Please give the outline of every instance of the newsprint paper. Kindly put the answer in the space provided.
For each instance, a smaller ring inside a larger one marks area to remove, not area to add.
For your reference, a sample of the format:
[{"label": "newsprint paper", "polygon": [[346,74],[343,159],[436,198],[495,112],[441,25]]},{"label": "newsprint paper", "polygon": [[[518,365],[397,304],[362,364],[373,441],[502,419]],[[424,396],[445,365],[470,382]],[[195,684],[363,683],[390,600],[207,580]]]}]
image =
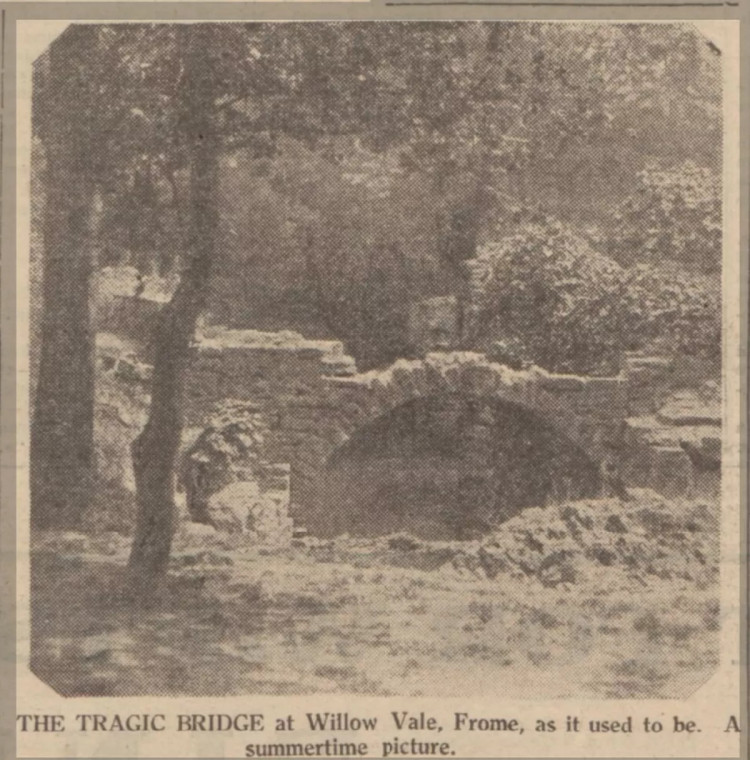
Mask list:
[{"label": "newsprint paper", "polygon": [[490,3],[6,4],[3,10],[3,621],[3,758],[747,758],[744,385],[746,361],[746,165],[741,158],[740,7],[737,3],[627,4]]}]

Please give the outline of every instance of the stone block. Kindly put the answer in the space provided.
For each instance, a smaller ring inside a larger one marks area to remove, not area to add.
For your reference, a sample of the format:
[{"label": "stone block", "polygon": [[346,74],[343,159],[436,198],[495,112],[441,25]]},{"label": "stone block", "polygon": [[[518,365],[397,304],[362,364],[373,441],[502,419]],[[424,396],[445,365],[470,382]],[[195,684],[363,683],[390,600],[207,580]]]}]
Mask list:
[{"label": "stone block", "polygon": [[284,430],[303,432],[316,432],[326,424],[326,416],[319,409],[289,406],[281,413],[280,420],[280,428]]},{"label": "stone block", "polygon": [[306,360],[321,360],[326,354],[326,350],[322,348],[310,346],[312,347],[301,347],[293,350],[295,357]]},{"label": "stone block", "polygon": [[322,437],[309,435],[304,441],[297,450],[297,461],[303,462],[313,463],[317,466],[325,463],[330,455],[336,447],[332,442]]},{"label": "stone block", "polygon": [[519,346],[503,341],[495,341],[487,348],[486,355],[491,362],[516,370],[522,370],[524,366],[524,359]]},{"label": "stone block", "polygon": [[461,384],[466,391],[478,396],[494,396],[501,382],[501,378],[496,368],[490,363],[475,365],[464,365]]},{"label": "stone block", "polygon": [[[292,522],[289,516],[289,500],[288,471],[285,472],[286,477],[278,484],[282,487],[262,491],[256,481],[239,481],[231,483],[221,490],[209,497],[206,516],[207,522],[220,532],[243,534],[262,544],[278,545],[287,544],[291,540]],[[277,469],[284,465],[274,465]]]},{"label": "stone block", "polygon": [[394,365],[390,371],[391,379],[391,385],[398,388],[400,393],[405,397],[410,398],[420,395],[420,389],[416,374],[417,375],[419,363],[415,363],[401,360]]},{"label": "stone block", "polygon": [[657,418],[664,423],[677,426],[709,425],[719,427],[722,423],[722,413],[721,406],[716,403],[703,403],[694,394],[680,394],[675,396],[657,412]]},{"label": "stone block", "polygon": [[393,382],[390,372],[384,372],[372,382],[371,389],[380,407],[382,414],[399,406],[409,400],[410,395],[408,390]]},{"label": "stone block", "polygon": [[649,409],[656,399],[662,397],[668,388],[673,376],[672,358],[644,356],[632,356],[625,359],[624,366],[624,373],[627,378],[629,402],[637,409]]},{"label": "stone block", "polygon": [[349,356],[341,356],[339,357],[325,357],[322,361],[322,371],[324,375],[338,377],[352,376],[357,374],[357,367],[354,358]]},{"label": "stone block", "polygon": [[573,375],[555,374],[550,375],[539,375],[538,382],[541,387],[546,390],[559,393],[564,392],[576,392],[586,390],[588,378]]},{"label": "stone block", "polygon": [[441,364],[429,361],[430,356],[436,356],[432,353],[423,364],[424,372],[424,382],[426,391],[425,395],[439,395],[450,390],[448,383],[442,373]]},{"label": "stone block", "polygon": [[690,495],[694,485],[693,468],[689,456],[681,447],[661,446],[651,446],[650,451],[651,456],[650,465],[650,487],[667,497],[677,497]]},{"label": "stone block", "polygon": [[641,417],[627,418],[624,423],[625,427],[624,437],[626,445],[647,445],[658,445],[672,447],[680,446],[680,432],[671,427],[664,425],[654,416],[647,415]]},{"label": "stone block", "polygon": [[322,436],[326,439],[333,449],[340,447],[350,440],[350,432],[345,428],[338,426],[331,426],[321,431]]},{"label": "stone block", "polygon": [[458,362],[444,365],[441,369],[441,374],[445,381],[450,392],[460,393],[465,391],[463,383],[464,377],[464,367]]},{"label": "stone block", "polygon": [[271,491],[288,493],[290,485],[290,473],[291,469],[289,463],[260,463],[256,469],[256,478],[261,492],[267,492]]},{"label": "stone block", "polygon": [[218,531],[228,533],[246,533],[248,526],[248,518],[250,511],[260,499],[260,491],[257,483],[244,481],[232,482],[208,498],[205,513],[202,517],[206,522]]},{"label": "stone block", "polygon": [[671,369],[673,362],[672,358],[661,356],[647,356],[630,354],[625,356],[625,371],[629,373],[645,372],[649,372],[653,374],[667,374]]},{"label": "stone block", "polygon": [[625,437],[625,424],[623,420],[615,418],[611,420],[597,421],[595,426],[594,439],[600,447],[619,448],[623,445]]},{"label": "stone block", "polygon": [[589,419],[590,415],[585,411],[581,415],[577,413],[577,406],[571,399],[569,393],[559,394],[544,390],[538,386],[531,388],[525,394],[526,403],[533,412],[535,410],[553,420],[558,421],[562,424],[566,424],[565,420],[575,417]]},{"label": "stone block", "polygon": [[627,384],[623,377],[610,377],[606,378],[588,378],[584,392],[577,397],[576,407],[578,412],[600,417],[625,417],[627,412]]}]

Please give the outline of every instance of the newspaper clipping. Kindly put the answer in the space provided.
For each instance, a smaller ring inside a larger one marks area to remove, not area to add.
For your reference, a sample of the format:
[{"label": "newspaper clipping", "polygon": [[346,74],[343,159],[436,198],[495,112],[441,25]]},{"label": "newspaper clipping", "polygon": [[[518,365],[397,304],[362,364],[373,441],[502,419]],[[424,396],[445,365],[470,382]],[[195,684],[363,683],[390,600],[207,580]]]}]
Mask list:
[{"label": "newspaper clipping", "polygon": [[55,20],[14,17],[4,65],[15,73],[11,154],[16,162],[14,262],[16,332],[2,343],[13,348],[16,485],[13,523],[16,620],[14,742],[8,758],[424,758],[629,757],[740,758],[745,726],[741,651],[743,552],[741,412],[745,337],[741,307],[739,131],[739,22],[728,17],[693,18],[520,15],[484,7],[348,3],[225,8],[221,19],[204,7],[154,4],[135,16],[92,2],[75,18],[58,6]]}]

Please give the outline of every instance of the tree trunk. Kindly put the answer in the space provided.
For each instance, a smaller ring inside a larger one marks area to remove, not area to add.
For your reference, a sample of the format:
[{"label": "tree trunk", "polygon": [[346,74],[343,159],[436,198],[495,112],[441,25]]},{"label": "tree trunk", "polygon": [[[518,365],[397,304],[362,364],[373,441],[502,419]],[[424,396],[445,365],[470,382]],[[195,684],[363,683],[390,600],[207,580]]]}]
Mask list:
[{"label": "tree trunk", "polygon": [[180,283],[172,299],[161,315],[154,339],[154,361],[150,415],[145,427],[132,446],[138,512],[135,535],[129,562],[137,593],[142,594],[166,573],[176,521],[174,494],[175,471],[182,433],[185,380],[198,318],[206,304],[211,266],[215,253],[218,219],[219,146],[211,118],[213,99],[210,72],[204,56],[210,49],[210,27],[202,25],[187,25],[179,30],[184,53],[183,126],[190,156],[190,213],[187,262]]},{"label": "tree trunk", "polygon": [[90,105],[90,96],[84,76],[93,47],[92,27],[71,28],[50,47],[48,59],[40,62],[36,71],[34,116],[46,153],[45,191],[46,197],[43,226],[44,245],[41,344],[35,406],[31,429],[31,516],[34,527],[79,528],[83,511],[89,505],[94,476],[93,412],[94,408],[94,341],[90,318],[90,281],[94,263],[94,206],[97,197],[91,161],[92,148],[84,113]]},{"label": "tree trunk", "polygon": [[[471,349],[475,327],[473,319],[466,262],[476,257],[480,234],[488,212],[491,208],[493,200],[488,188],[491,180],[489,173],[486,169],[480,169],[475,179],[473,192],[456,207],[450,210],[439,245],[441,255],[455,279],[457,306],[457,327],[459,348]],[[438,181],[443,184],[446,179],[438,177]]]}]

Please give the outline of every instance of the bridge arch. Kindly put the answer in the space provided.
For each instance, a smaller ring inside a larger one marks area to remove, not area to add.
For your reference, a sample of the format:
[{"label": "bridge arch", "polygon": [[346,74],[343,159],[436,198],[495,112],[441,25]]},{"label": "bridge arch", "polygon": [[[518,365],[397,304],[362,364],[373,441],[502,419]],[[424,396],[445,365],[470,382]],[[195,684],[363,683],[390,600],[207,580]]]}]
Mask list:
[{"label": "bridge arch", "polygon": [[[205,339],[197,345],[188,378],[186,416],[190,440],[195,441],[203,430],[220,430],[227,415],[215,413],[234,398],[269,431],[262,442],[216,466],[233,471],[229,479],[253,479],[279,499],[285,486],[293,518],[306,524],[305,511],[334,453],[378,420],[421,400],[450,397],[483,400],[525,413],[529,429],[544,427],[555,431],[597,467],[619,446],[627,413],[626,382],[624,377],[596,378],[551,374],[536,366],[517,371],[475,352],[437,352],[420,359],[399,360],[387,368],[360,373],[339,342],[306,340],[299,336],[226,331],[219,338]],[[289,473],[284,487],[282,469]]]},{"label": "bridge arch", "polygon": [[344,377],[326,377],[321,398],[314,409],[306,402],[282,417],[278,432],[279,440],[293,443],[286,446],[292,475],[292,509],[304,521],[305,504],[317,498],[315,494],[333,456],[349,444],[358,433],[415,401],[451,396],[466,399],[480,399],[522,411],[545,427],[555,431],[597,467],[617,443],[625,406],[625,386],[621,378],[587,378],[551,374],[535,367],[519,371],[491,361],[481,354],[465,352],[431,354],[423,359],[398,361],[388,368]]},{"label": "bridge arch", "polygon": [[600,496],[602,483],[600,467],[558,430],[553,429],[536,414],[517,405],[484,396],[452,393],[412,399],[355,431],[347,441],[334,450],[304,498],[301,519],[317,535],[351,534],[370,536],[404,531],[428,539],[464,539],[481,535],[525,508]]},{"label": "bridge arch", "polygon": [[411,400],[453,393],[495,399],[519,406],[537,415],[548,424],[558,429],[594,461],[601,461],[609,445],[616,440],[619,425],[625,415],[626,398],[624,381],[621,377],[597,378],[550,374],[537,367],[524,370],[514,370],[504,365],[489,361],[484,355],[470,352],[431,353],[423,360],[399,360],[385,370],[376,370],[347,377],[333,377],[326,380],[325,405],[330,414],[328,429],[331,451],[346,441],[355,430]]}]

